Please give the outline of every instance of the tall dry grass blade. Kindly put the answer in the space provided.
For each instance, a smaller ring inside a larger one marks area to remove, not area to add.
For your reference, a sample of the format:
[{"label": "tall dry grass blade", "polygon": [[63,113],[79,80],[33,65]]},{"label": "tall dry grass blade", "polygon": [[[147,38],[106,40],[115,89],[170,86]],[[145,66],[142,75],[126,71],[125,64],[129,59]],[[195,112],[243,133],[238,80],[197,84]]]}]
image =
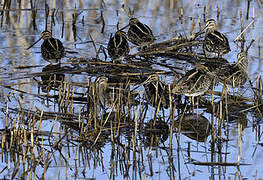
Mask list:
[{"label": "tall dry grass blade", "polygon": [[206,22],[206,12],[207,14],[206,10],[206,6],[204,6],[203,13],[203,22]]},{"label": "tall dry grass blade", "polygon": [[240,37],[241,36],[242,36],[247,29],[254,23],[254,20],[252,20],[241,32],[234,40],[234,42],[238,40]]},{"label": "tall dry grass blade", "polygon": [[237,164],[239,165],[242,158],[242,124],[240,123],[238,123],[238,153]]},{"label": "tall dry grass blade", "polygon": [[219,20],[220,12],[220,8],[218,4],[217,5],[217,20]]}]

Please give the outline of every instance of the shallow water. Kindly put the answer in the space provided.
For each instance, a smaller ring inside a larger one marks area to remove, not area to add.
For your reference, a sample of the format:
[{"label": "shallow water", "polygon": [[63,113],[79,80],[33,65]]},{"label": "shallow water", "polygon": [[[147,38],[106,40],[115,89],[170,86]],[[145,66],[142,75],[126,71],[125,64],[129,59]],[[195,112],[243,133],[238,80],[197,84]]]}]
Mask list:
[{"label": "shallow water", "polygon": [[[64,114],[72,114],[67,120],[73,119],[77,122],[84,118],[83,113],[88,108],[88,104],[85,100],[72,102],[66,98],[61,102],[59,98],[52,99],[51,96],[73,94],[87,99],[86,94],[91,83],[104,72],[87,73],[91,70],[86,63],[96,55],[93,45],[90,41],[92,36],[98,49],[100,45],[106,47],[111,33],[116,32],[116,25],[119,20],[120,27],[126,26],[129,19],[127,13],[123,10],[120,2],[112,1],[101,3],[94,1],[49,1],[49,9],[57,8],[57,12],[54,18],[54,24],[51,23],[51,12],[49,18],[48,27],[52,27],[53,36],[60,39],[66,48],[67,55],[62,61],[63,71],[66,81],[65,92],[50,91],[49,95],[38,87],[42,70],[49,63],[42,59],[40,52],[40,42],[29,50],[26,50],[38,37],[45,28],[45,6],[41,0],[37,5],[36,30],[32,25],[30,2],[23,0],[20,7],[18,1],[12,2],[10,11],[5,11],[1,19],[2,25],[0,31],[0,57],[1,67],[0,71],[1,113],[1,129],[14,127],[15,129],[24,125],[28,132],[32,132],[28,123],[34,118],[22,114],[40,115],[44,111],[41,128],[39,120],[34,123],[34,140],[36,145],[29,156],[36,159],[32,163],[28,157],[25,163],[17,165],[10,154],[1,149],[5,155],[0,164],[0,178],[22,177],[24,172],[29,179],[27,170],[35,172],[36,178],[40,178],[45,171],[45,179],[85,178],[106,179],[222,179],[246,178],[250,179],[263,178],[263,171],[261,166],[262,152],[261,128],[262,117],[258,113],[255,117],[252,111],[236,108],[234,112],[244,110],[243,117],[234,116],[228,123],[223,124],[221,134],[218,130],[223,118],[217,118],[204,108],[195,109],[194,111],[204,115],[215,126],[216,144],[210,134],[206,142],[198,142],[172,129],[167,137],[155,144],[153,136],[149,145],[147,137],[138,127],[131,125],[124,128],[119,132],[110,132],[106,130],[99,133],[106,137],[104,142],[102,136],[98,140],[94,137],[98,134],[89,134],[86,141],[80,140],[80,132],[74,129],[72,124],[66,125],[60,122],[58,117]],[[198,22],[203,28],[205,19],[213,18],[217,20],[219,31],[225,33],[229,40],[231,48],[231,52],[224,56],[229,62],[235,62],[237,54],[240,50],[240,42],[233,43],[241,31],[241,13],[243,18],[244,27],[248,27],[244,33],[246,47],[252,40],[256,40],[248,50],[249,66],[248,70],[252,85],[256,88],[256,82],[262,73],[261,57],[262,39],[263,4],[258,1],[251,1],[248,15],[247,1],[180,1],[157,1],[134,1],[128,2],[127,6],[134,10],[134,16],[152,28],[158,43],[181,34],[189,35],[192,23],[196,23],[193,31],[198,32],[200,28]],[[145,124],[156,116],[155,108],[149,107],[146,112],[145,118],[139,113],[143,110],[142,105],[124,110],[136,122],[140,125],[142,118]],[[248,81],[242,89],[236,90],[236,94],[249,99],[254,99],[253,90]],[[168,64],[181,67],[182,71],[191,68],[188,64],[173,58],[159,58],[159,60]],[[168,109],[158,114],[171,127],[179,114],[174,113],[174,117],[169,117],[172,112]],[[74,27],[72,24],[72,14],[75,6],[78,17]],[[193,165],[198,162],[212,162],[223,164],[203,165]],[[101,33],[102,23],[100,16],[102,11],[105,22],[104,33]],[[172,84],[173,76],[162,77],[162,81],[167,79],[167,83]],[[139,87],[140,98],[144,98],[144,87]],[[94,140],[101,142],[101,147],[93,147]],[[228,165],[223,163],[237,163],[240,156],[240,166]],[[155,69],[169,71],[165,68],[153,65]],[[50,162],[48,169],[44,171],[46,163]],[[133,48],[132,53],[136,53],[138,48]],[[218,95],[214,102],[221,101]],[[223,87],[217,87],[216,91],[221,91]],[[207,99],[211,100],[211,95],[205,95]],[[104,59],[103,54],[99,54],[100,59]],[[243,127],[238,129],[238,125],[242,123]],[[23,148],[27,147],[23,141]],[[35,161],[39,163],[31,165]],[[206,11],[204,18],[204,7]],[[109,67],[105,65],[104,70]],[[109,108],[107,112],[113,111]]]}]

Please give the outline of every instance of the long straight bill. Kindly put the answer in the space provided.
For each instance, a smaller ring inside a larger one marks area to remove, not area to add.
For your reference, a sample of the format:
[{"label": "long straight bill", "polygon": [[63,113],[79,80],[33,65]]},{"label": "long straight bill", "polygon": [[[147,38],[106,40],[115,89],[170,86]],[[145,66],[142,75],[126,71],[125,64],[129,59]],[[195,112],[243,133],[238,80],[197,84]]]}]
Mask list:
[{"label": "long straight bill", "polygon": [[125,26],[122,28],[118,30],[121,31],[129,26],[129,24]]},{"label": "long straight bill", "polygon": [[39,39],[26,49],[27,50],[28,50],[40,41],[42,38],[39,38]]},{"label": "long straight bill", "polygon": [[206,28],[207,27],[204,28],[200,31],[196,33],[194,39],[196,38],[205,32]]}]

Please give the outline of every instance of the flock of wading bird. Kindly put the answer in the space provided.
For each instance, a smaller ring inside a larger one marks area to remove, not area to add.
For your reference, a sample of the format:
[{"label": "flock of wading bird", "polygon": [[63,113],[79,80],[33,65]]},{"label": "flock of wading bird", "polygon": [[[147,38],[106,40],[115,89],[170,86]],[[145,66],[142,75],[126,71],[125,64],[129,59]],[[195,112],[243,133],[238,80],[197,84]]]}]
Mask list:
[{"label": "flock of wading bird", "polygon": [[[247,66],[248,66],[247,51],[241,51],[237,56],[237,63],[231,63],[220,57],[223,55],[231,51],[227,37],[217,30],[217,25],[215,19],[210,19],[206,21],[205,27],[202,30],[195,34],[195,37],[199,37],[200,35],[205,33],[204,39],[202,39],[203,49],[204,55],[207,60],[203,63],[198,64],[195,68],[187,72],[172,86],[171,91],[174,94],[189,96],[193,97],[202,95],[209,90],[213,82],[219,83],[229,87],[234,88],[241,86],[247,81],[248,77]],[[107,47],[108,55],[113,61],[118,60],[122,60],[129,55],[130,50],[129,43],[130,42],[135,45],[140,47],[139,50],[142,51],[152,45],[155,39],[153,34],[151,28],[141,22],[136,18],[130,18],[128,25],[120,29],[109,39]],[[61,41],[58,39],[53,38],[51,32],[47,31],[41,32],[41,38],[28,48],[30,48],[42,39],[44,40],[41,46],[41,53],[43,58],[50,63],[59,63],[61,59],[65,56],[65,49]],[[145,78],[141,85],[144,85],[146,92],[146,97],[153,96],[151,102],[155,101],[160,102],[163,107],[168,107],[169,103],[168,90],[168,86],[159,80],[159,76],[157,74],[153,74]],[[95,82],[102,86],[100,93],[105,93],[107,88],[107,77],[99,77]],[[124,31],[128,28],[127,32]]]}]

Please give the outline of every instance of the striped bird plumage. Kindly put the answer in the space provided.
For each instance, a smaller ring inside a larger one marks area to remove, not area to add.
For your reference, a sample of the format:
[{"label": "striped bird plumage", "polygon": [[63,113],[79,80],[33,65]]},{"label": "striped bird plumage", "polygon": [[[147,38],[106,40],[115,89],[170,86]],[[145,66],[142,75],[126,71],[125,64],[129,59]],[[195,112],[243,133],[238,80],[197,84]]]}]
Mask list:
[{"label": "striped bird plumage", "polygon": [[182,78],[177,81],[175,86],[172,91],[172,93],[177,94],[183,94],[186,96],[198,96],[202,95],[207,91],[208,91],[211,85],[214,78],[213,74],[208,70],[208,68],[203,65],[199,65],[198,67],[187,72]]},{"label": "striped bird plumage", "polygon": [[109,41],[108,44],[107,48],[109,56],[113,59],[117,59],[123,57],[124,57],[129,54],[129,46],[128,42],[126,38],[126,33],[122,31],[117,31],[113,37],[111,36]]},{"label": "striped bird plumage", "polygon": [[159,80],[159,76],[157,74],[153,74],[149,76],[143,84],[145,89],[146,97],[147,101],[154,107],[157,107],[160,102],[160,107],[162,107],[166,109],[168,108],[170,103],[169,99],[169,95],[168,86]]},{"label": "striped bird plumage", "polygon": [[222,84],[224,84],[224,83],[229,86],[234,88],[245,84],[248,79],[248,71],[247,73],[248,59],[246,53],[247,52],[242,52],[237,55],[237,62],[233,64],[230,63],[226,63],[218,67],[217,70],[214,71],[214,73],[217,77],[219,82]]},{"label": "striped bird plumage", "polygon": [[129,22],[128,39],[129,41],[138,46],[143,46],[148,45],[154,42],[154,37],[152,31],[147,25],[142,23],[136,18],[131,18]]},{"label": "striped bird plumage", "polygon": [[214,19],[211,19],[206,22],[206,26],[204,30],[206,30],[205,40],[204,41],[203,48],[207,57],[209,57],[222,56],[222,55],[227,53],[230,51],[231,51],[229,44],[229,42],[226,36],[218,31],[217,30],[216,23]]},{"label": "striped bird plumage", "polygon": [[127,87],[127,89],[123,86],[126,84],[120,83],[110,83],[113,81],[107,77],[103,75],[98,77],[97,78],[95,82],[96,88],[96,94],[98,97],[99,106],[100,105],[103,107],[112,107],[112,105],[118,105],[119,101],[123,104],[132,106],[134,105],[138,105],[138,103],[135,98],[138,94],[138,92],[134,91],[130,91]]},{"label": "striped bird plumage", "polygon": [[66,54],[65,49],[62,43],[59,39],[53,38],[51,32],[47,31],[43,31],[41,34],[41,37],[44,41],[41,46],[41,53],[43,58],[47,61],[51,63],[56,63],[60,62],[60,61]]}]

